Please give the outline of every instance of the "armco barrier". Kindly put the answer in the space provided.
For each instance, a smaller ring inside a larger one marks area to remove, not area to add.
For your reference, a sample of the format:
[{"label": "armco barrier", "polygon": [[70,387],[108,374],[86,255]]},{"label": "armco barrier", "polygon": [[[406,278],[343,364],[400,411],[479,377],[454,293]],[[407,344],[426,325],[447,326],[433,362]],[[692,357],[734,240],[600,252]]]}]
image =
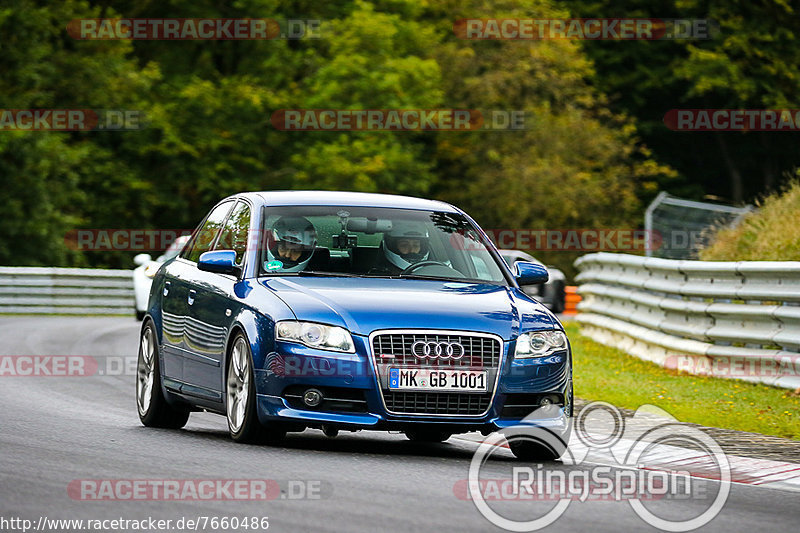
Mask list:
[{"label": "armco barrier", "polygon": [[660,259],[623,254],[598,253],[582,256],[574,263],[580,272],[576,278],[582,298],[576,319],[581,323],[583,332],[595,340],[664,366],[696,373],[741,379],[794,389],[800,387],[800,262],[716,262]]},{"label": "armco barrier", "polygon": [[134,298],[132,270],[120,270],[33,267],[0,267],[0,313],[55,314],[134,314]]}]

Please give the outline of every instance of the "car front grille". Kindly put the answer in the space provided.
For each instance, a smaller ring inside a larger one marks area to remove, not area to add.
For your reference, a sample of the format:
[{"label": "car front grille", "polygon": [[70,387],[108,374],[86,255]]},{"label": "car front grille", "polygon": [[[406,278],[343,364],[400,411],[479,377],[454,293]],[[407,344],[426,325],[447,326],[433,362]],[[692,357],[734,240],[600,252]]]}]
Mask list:
[{"label": "car front grille", "polygon": [[[494,394],[494,388],[502,354],[502,341],[497,337],[484,334],[429,330],[421,331],[383,332],[372,336],[371,346],[376,365],[381,392],[387,409],[390,413],[405,414],[479,416],[488,411]],[[388,374],[391,367],[434,369],[455,369],[486,370],[488,387],[486,392],[401,391],[388,389]],[[412,346],[419,341],[426,343],[458,344],[464,349],[461,358],[448,357],[419,357],[413,353]]]},{"label": "car front grille", "polygon": [[[499,365],[501,347],[500,343],[494,338],[464,334],[451,334],[428,332],[413,333],[389,333],[376,335],[373,340],[373,352],[378,362],[388,362],[399,365],[419,365],[423,363],[426,368],[452,367],[495,368]],[[413,355],[412,346],[418,341],[438,343],[457,343],[463,346],[465,353],[460,359],[428,359],[422,360]]]},{"label": "car front grille", "polygon": [[482,414],[488,409],[491,401],[492,394],[455,393],[395,391],[383,391],[386,406],[388,410],[397,413],[419,413],[443,415],[462,415],[473,416]]}]

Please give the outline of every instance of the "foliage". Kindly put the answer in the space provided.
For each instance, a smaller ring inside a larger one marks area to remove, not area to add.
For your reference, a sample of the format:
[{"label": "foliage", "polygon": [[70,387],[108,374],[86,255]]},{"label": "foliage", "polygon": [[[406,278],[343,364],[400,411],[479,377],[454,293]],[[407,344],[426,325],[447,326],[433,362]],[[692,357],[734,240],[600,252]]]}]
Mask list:
[{"label": "foliage", "polygon": [[[65,233],[76,225],[95,223],[91,215],[98,204],[116,215],[118,221],[133,221],[147,216],[146,208],[137,202],[137,194],[122,196],[117,184],[123,183],[132,188],[149,186],[136,180],[139,169],[119,159],[109,134],[87,132],[65,133],[8,131],[0,133],[0,184],[5,198],[4,215],[0,221],[0,264],[47,265],[83,264],[92,260],[70,250],[64,243]],[[115,108],[140,105],[139,94],[147,89],[150,82],[148,69],[139,69],[131,55],[131,44],[121,41],[101,41],[85,43],[77,53],[76,46],[65,34],[66,21],[74,18],[99,16],[100,9],[80,0],[69,0],[43,7],[28,0],[13,0],[0,9],[0,72],[0,95],[5,109],[49,108]]]},{"label": "foliage", "polygon": [[[660,5],[697,14],[709,10],[752,35],[711,43],[601,43],[597,53],[585,43],[566,41],[463,41],[454,36],[453,21],[467,16],[569,17],[567,8],[549,1],[359,0],[328,2],[273,0],[143,0],[135,3],[124,0],[8,0],[0,10],[0,95],[5,109],[50,108],[135,109],[145,112],[147,128],[135,132],[0,132],[0,178],[6,198],[6,216],[0,219],[0,264],[130,266],[131,252],[75,252],[64,243],[64,235],[74,228],[192,228],[218,198],[244,190],[285,189],[343,189],[431,196],[459,204],[489,229],[547,229],[634,228],[640,225],[643,204],[661,188],[699,182],[703,191],[717,187],[686,173],[685,143],[655,133],[653,104],[684,93],[691,102],[725,92],[730,103],[791,104],[795,60],[789,27],[768,43],[769,15],[789,7],[776,4],[761,8],[685,1],[681,6],[662,0]],[[258,41],[78,41],[68,36],[64,27],[72,18],[121,17],[236,17],[322,20],[320,38]],[[279,109],[370,109],[461,108],[526,112],[526,129],[517,131],[434,132],[284,132],[270,125],[270,116]],[[569,270],[574,255],[566,252],[538,253],[546,261]],[[566,3],[576,13],[607,9],[603,1]],[[719,70],[738,78],[722,84],[708,78]],[[766,60],[745,56],[750,46],[763,47]],[[758,21],[740,20],[737,14],[748,10]],[[649,9],[629,0],[627,6],[644,13]],[[690,59],[683,64],[671,63],[672,56]],[[683,169],[680,181],[669,165]]]},{"label": "foliage", "polygon": [[797,109],[800,105],[797,82],[800,77],[800,21],[796,5],[784,0],[751,1],[747,0],[659,0],[648,2],[637,0],[565,0],[575,17],[625,16],[670,19],[711,19],[720,27],[706,39],[668,39],[653,41],[583,41],[583,49],[596,65],[595,85],[608,96],[613,110],[636,117],[641,138],[652,150],[655,159],[678,170],[679,179],[659,183],[660,188],[679,196],[701,198],[708,195],[735,203],[748,201],[766,191],[778,189],[794,172],[799,163],[796,134],[783,132],[710,133],[672,131],[664,127],[663,116],[671,109]]},{"label": "foliage", "polygon": [[701,252],[701,260],[742,261],[770,260],[777,261],[800,261],[800,181],[796,180],[789,184],[783,192],[773,194],[765,198],[757,211],[746,216],[735,228],[723,228],[717,231],[710,246]]},{"label": "foliage", "polygon": [[[643,209],[639,198],[654,193],[657,180],[666,181],[675,174],[672,170],[653,161],[637,141],[635,128],[630,120],[608,110],[604,96],[590,84],[595,71],[576,42],[564,40],[526,41],[470,41],[466,43],[448,39],[438,50],[439,63],[444,67],[448,101],[457,107],[497,110],[523,110],[526,114],[526,128],[520,131],[478,132],[463,134],[439,134],[437,156],[440,172],[454,178],[440,183],[442,197],[455,201],[477,216],[485,228],[562,230],[612,228],[636,229]],[[492,8],[508,17],[562,18],[568,14],[544,2],[536,2],[534,7],[521,8],[477,1],[472,3],[454,2],[454,9],[463,9],[454,18],[476,17]],[[537,257],[570,273],[577,253],[564,251],[534,251]]]}]

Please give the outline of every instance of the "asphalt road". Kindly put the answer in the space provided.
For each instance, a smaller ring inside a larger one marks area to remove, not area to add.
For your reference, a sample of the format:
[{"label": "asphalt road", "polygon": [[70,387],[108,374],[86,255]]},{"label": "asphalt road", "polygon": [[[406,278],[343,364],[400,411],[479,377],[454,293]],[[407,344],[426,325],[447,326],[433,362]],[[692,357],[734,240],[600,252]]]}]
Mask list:
[{"label": "asphalt road", "polygon": [[[0,377],[0,529],[13,529],[4,519],[23,518],[38,523],[39,517],[70,519],[177,519],[204,516],[269,517],[270,531],[500,531],[483,517],[470,501],[457,498],[453,490],[457,482],[466,479],[475,444],[457,438],[438,445],[413,444],[400,435],[375,432],[348,433],[331,440],[315,429],[291,435],[279,446],[238,445],[228,439],[224,417],[203,413],[193,414],[185,430],[157,430],[141,427],[136,413],[133,375],[118,368],[120,356],[135,359],[139,324],[132,318],[68,317],[0,317],[0,355],[71,355],[94,356],[101,372],[89,377]],[[290,480],[319,488],[319,499],[292,499],[287,492],[267,502],[229,501],[82,501],[66,490],[72,481],[85,479],[186,479],[277,480],[285,490]],[[703,530],[718,531],[791,531],[800,523],[800,494],[734,484],[724,510]],[[654,530],[634,513],[627,502],[576,502],[547,530],[607,532]],[[656,502],[664,512],[699,514],[705,507],[700,498]],[[512,516],[534,518],[538,509],[550,509],[552,502],[505,502]],[[501,475],[515,465],[508,450],[501,450],[487,467]],[[579,467],[552,463],[549,467],[568,471]]]}]

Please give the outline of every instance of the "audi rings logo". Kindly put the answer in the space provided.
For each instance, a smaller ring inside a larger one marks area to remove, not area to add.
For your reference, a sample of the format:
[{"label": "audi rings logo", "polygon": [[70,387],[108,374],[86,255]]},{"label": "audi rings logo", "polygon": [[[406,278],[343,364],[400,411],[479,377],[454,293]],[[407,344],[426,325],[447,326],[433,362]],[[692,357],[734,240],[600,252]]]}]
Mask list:
[{"label": "audi rings logo", "polygon": [[417,341],[412,345],[411,349],[414,356],[420,359],[428,358],[433,359],[439,358],[442,359],[461,359],[465,354],[465,349],[461,344],[457,343],[426,341]]}]

